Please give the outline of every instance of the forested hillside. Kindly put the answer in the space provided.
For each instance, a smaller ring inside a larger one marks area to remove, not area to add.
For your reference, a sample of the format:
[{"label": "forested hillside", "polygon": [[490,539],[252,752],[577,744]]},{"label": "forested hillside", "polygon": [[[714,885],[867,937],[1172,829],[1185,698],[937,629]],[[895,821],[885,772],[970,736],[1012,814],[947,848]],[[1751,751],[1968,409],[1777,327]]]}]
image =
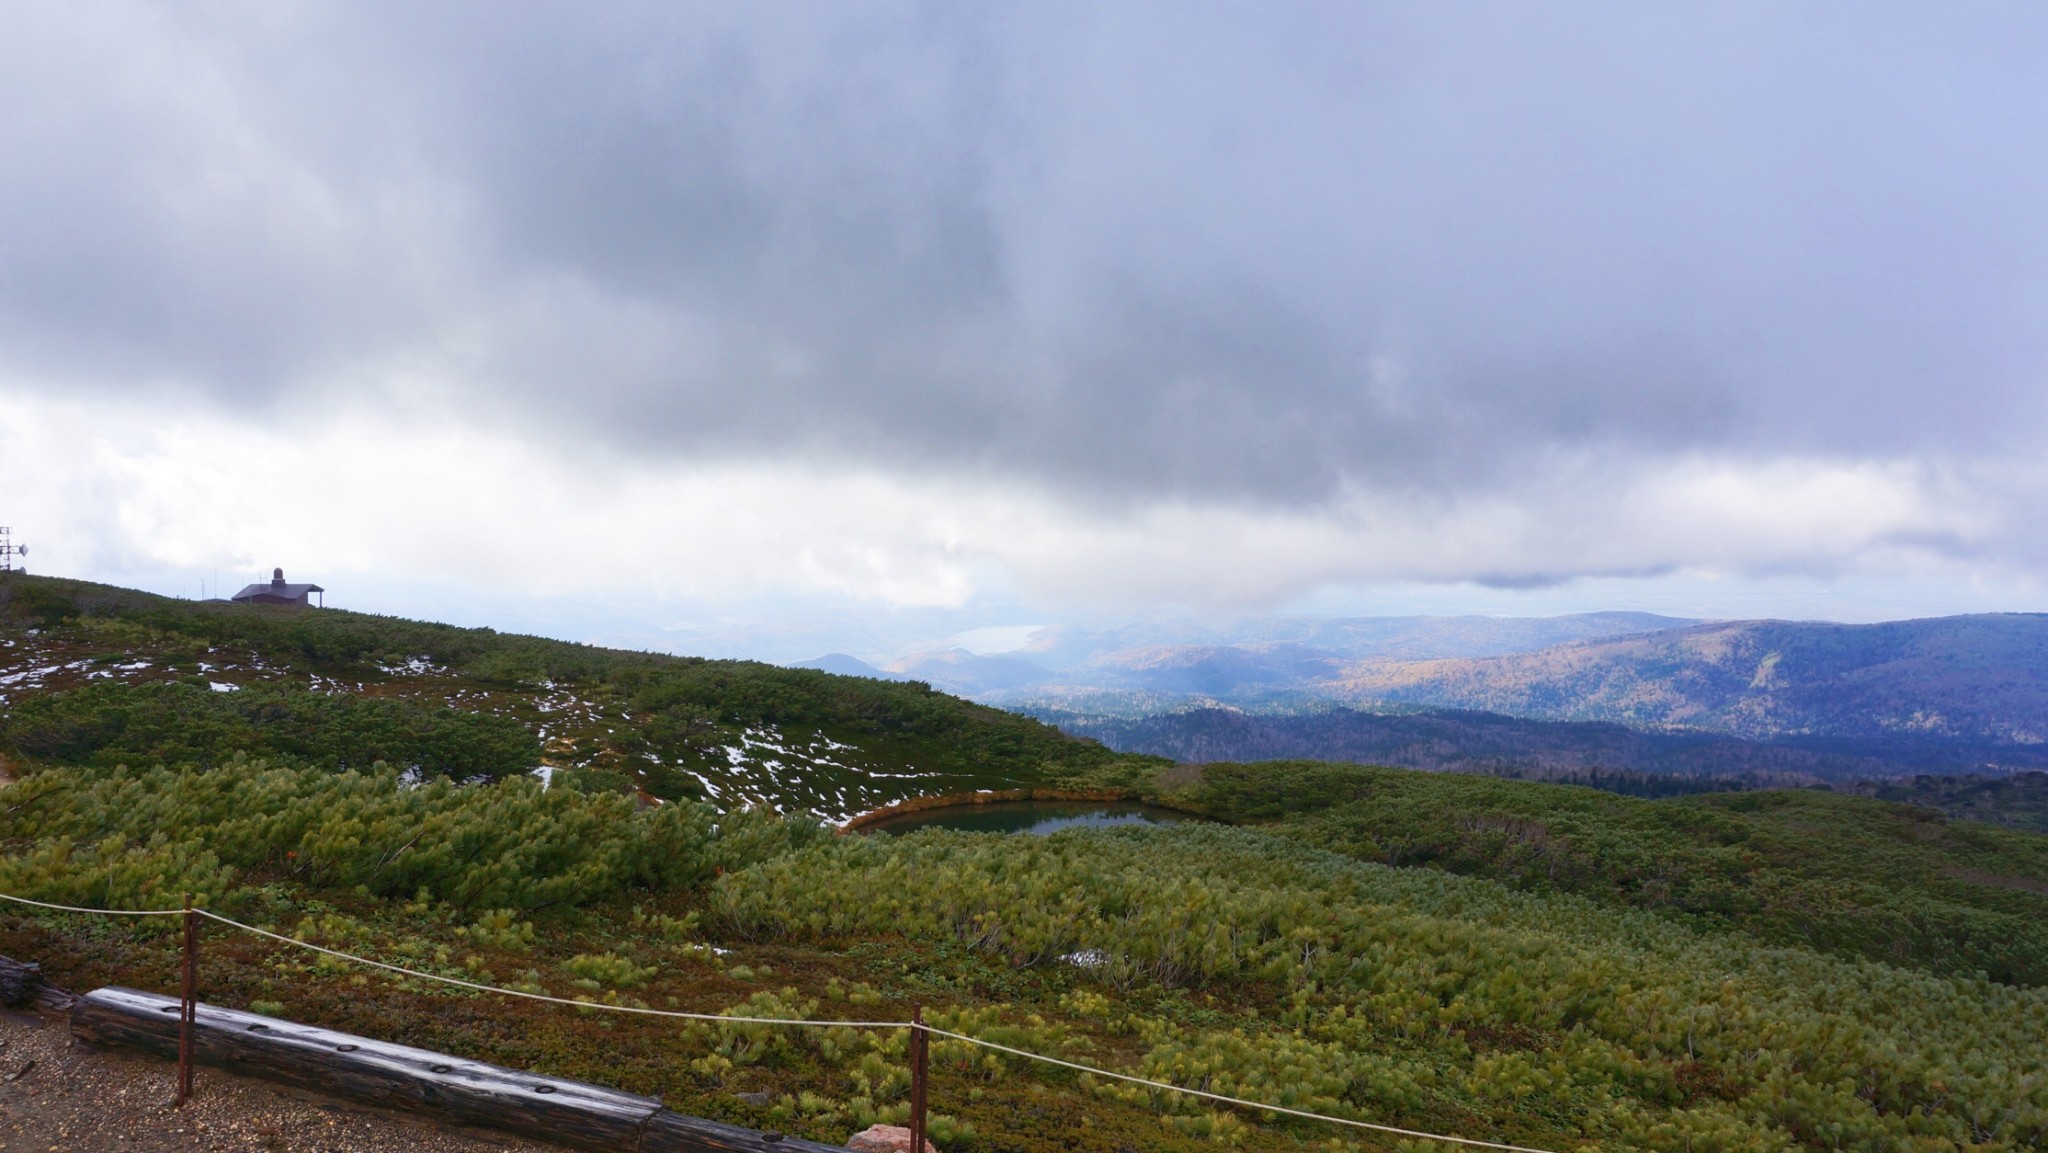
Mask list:
[{"label": "forested hillside", "polygon": [[[1722,1153],[1792,1150],[2018,1151],[2048,1142],[2048,837],[1957,820],[1909,804],[1792,789],[1644,802],[1566,786],[1312,763],[1188,766],[1129,756],[912,685],[604,650],[349,614],[197,606],[87,585],[17,578],[0,583],[0,684],[9,772],[0,789],[0,892],[89,907],[168,908],[185,899],[290,936],[441,976],[600,1003],[768,1017],[903,1020],[915,1004],[939,1027],[1102,1068],[1333,1116],[1548,1149]],[[908,1110],[904,1032],[652,1020],[500,998],[358,967],[209,924],[201,980],[205,999],[654,1095],[681,1111],[833,1142]],[[1421,1153],[1426,1144],[1251,1109],[1242,1112],[944,1040],[933,1046],[934,1134],[947,1153],[1253,1149]],[[838,835],[800,809],[1014,781],[1127,790],[1224,821],[1009,837],[931,829],[900,837]],[[0,906],[0,954],[37,960],[60,985],[175,988],[179,953],[166,925]]]},{"label": "forested hillside", "polygon": [[1921,776],[1905,781],[1871,782],[1854,790],[1880,799],[1940,810],[1951,815],[2048,833],[2048,772],[2024,772],[2006,776]]},{"label": "forested hillside", "polygon": [[1798,737],[1759,742],[1715,733],[1641,730],[1614,723],[1546,721],[1464,710],[1422,709],[1388,713],[1327,707],[1282,713],[1260,713],[1220,708],[1192,709],[1132,719],[1038,710],[1035,714],[1071,734],[1093,738],[1118,751],[1164,756],[1183,762],[1286,760],[1322,760],[1547,779],[1581,779],[1598,776],[1620,782],[1642,777],[1645,789],[1661,780],[1676,790],[1691,780],[1703,788],[1860,781],[1905,776],[2048,768],[2048,746],[1999,744],[1906,734],[1877,737]]}]

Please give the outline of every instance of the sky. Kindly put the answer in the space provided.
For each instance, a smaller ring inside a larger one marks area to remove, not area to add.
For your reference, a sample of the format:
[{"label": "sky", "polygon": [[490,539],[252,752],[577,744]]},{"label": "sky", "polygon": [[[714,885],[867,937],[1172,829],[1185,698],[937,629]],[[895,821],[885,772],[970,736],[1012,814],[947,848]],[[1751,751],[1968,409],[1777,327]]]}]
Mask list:
[{"label": "sky", "polygon": [[815,644],[871,654],[946,637],[999,647],[1024,624],[1161,615],[1544,613],[1605,609],[1861,620],[2048,606],[2048,10],[2034,4],[1240,3],[102,3],[18,5],[0,47],[0,520],[31,546],[32,570],[199,596],[284,569],[343,607],[786,661]]}]

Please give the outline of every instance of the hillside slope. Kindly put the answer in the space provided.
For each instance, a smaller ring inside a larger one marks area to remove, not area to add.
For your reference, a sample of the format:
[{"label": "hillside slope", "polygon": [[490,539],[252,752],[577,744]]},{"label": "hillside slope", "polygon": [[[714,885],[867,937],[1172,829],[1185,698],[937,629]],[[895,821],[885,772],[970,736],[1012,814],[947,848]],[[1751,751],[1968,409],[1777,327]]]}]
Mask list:
[{"label": "hillside slope", "polygon": [[361,768],[377,760],[455,775],[496,777],[540,767],[566,774],[584,787],[639,791],[660,799],[706,798],[727,807],[748,804],[811,810],[834,820],[916,794],[1039,785],[1048,774],[1108,765],[1116,755],[1036,721],[944,695],[922,684],[847,677],[741,661],[718,661],[629,652],[332,610],[296,610],[177,600],[80,582],[12,574],[0,580],[0,745],[15,755],[69,763],[213,763],[238,751]]},{"label": "hillside slope", "polygon": [[1555,719],[1619,722],[1636,726],[1695,729],[1755,738],[1795,735],[1870,737],[1902,734],[2028,745],[2048,742],[2048,615],[1994,614],[1861,625],[1760,621],[1714,624],[1610,640],[1572,643],[1534,653],[1470,660],[1360,663],[1322,684],[1329,696],[1354,701],[1402,702]]}]

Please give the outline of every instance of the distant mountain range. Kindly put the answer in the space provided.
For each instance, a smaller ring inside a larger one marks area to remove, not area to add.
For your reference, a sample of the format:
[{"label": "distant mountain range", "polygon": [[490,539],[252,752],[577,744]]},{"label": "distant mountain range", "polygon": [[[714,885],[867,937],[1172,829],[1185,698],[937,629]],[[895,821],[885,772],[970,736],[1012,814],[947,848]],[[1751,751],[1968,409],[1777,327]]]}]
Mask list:
[{"label": "distant mountain range", "polygon": [[797,662],[789,667],[817,670],[837,675],[889,680],[908,680],[913,678],[888,672],[850,655],[842,653],[831,653],[812,660]]},{"label": "distant mountain range", "polygon": [[1313,686],[1316,693],[1334,701],[1410,704],[1471,709],[1546,719],[1613,721],[1643,728],[1700,730],[1758,739],[1788,736],[1871,737],[1920,736],[2027,746],[2048,742],[2048,614],[1995,614],[1858,625],[1764,621],[1711,624],[1624,638],[1573,643],[1530,653],[1475,659],[1361,662]]},{"label": "distant mountain range", "polygon": [[1628,636],[1699,623],[1691,620],[1643,613],[1605,612],[1542,618],[1442,617],[1314,618],[1260,618],[1217,625],[1182,620],[1146,621],[1108,626],[1065,625],[1043,628],[1024,649],[1000,654],[976,654],[960,647],[918,652],[879,665],[840,652],[797,663],[795,667],[890,680],[921,680],[943,690],[989,703],[1012,704],[1046,698],[1099,705],[1108,700],[1131,714],[1198,700],[1269,704],[1320,699],[1316,684],[1339,677],[1361,661],[1496,656],[1531,652],[1577,640]]},{"label": "distant mountain range", "polygon": [[1382,658],[1402,660],[1494,656],[1534,651],[1574,641],[1642,634],[1703,623],[1699,620],[1633,612],[1598,612],[1550,617],[1412,616],[1330,618],[1254,618],[1217,625],[1182,620],[1142,621],[1112,625],[1066,625],[1041,629],[1019,654],[1056,673],[1099,665],[1113,669],[1123,663],[1119,654],[1143,653],[1163,648],[1264,650],[1289,646],[1322,652],[1343,660]]},{"label": "distant mountain range", "polygon": [[1053,680],[1055,675],[1028,659],[1006,655],[980,656],[958,648],[917,654],[882,669],[846,654],[831,654],[793,666],[838,674],[901,681],[921,681],[946,692],[987,702]]},{"label": "distant mountain range", "polygon": [[1783,621],[1691,622],[1640,614],[1588,614],[1551,619],[1419,618],[1268,623],[1223,637],[1141,644],[1142,629],[1050,632],[1019,653],[978,656],[958,649],[913,655],[882,669],[842,656],[811,663],[828,671],[922,680],[948,691],[1032,713],[1117,748],[1203,761],[1296,757],[1543,774],[1613,769],[1675,774],[1730,773],[1827,780],[1908,774],[1997,771],[2048,766],[2048,614],[1988,614],[1862,625]]}]

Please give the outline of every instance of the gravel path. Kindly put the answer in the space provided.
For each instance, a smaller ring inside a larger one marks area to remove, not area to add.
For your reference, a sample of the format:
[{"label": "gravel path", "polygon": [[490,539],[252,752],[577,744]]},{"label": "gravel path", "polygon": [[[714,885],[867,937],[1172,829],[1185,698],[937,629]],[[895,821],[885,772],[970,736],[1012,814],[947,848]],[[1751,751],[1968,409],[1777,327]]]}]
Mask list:
[{"label": "gravel path", "polygon": [[279,1087],[203,1068],[196,1071],[194,1098],[182,1109],[172,1108],[176,1065],[153,1057],[95,1050],[74,1042],[64,1017],[0,1010],[0,1152],[43,1153],[96,1150],[261,1153],[382,1153],[387,1150],[435,1153],[562,1153],[558,1147],[451,1131],[420,1122],[362,1111],[340,1104],[285,1094]]}]

